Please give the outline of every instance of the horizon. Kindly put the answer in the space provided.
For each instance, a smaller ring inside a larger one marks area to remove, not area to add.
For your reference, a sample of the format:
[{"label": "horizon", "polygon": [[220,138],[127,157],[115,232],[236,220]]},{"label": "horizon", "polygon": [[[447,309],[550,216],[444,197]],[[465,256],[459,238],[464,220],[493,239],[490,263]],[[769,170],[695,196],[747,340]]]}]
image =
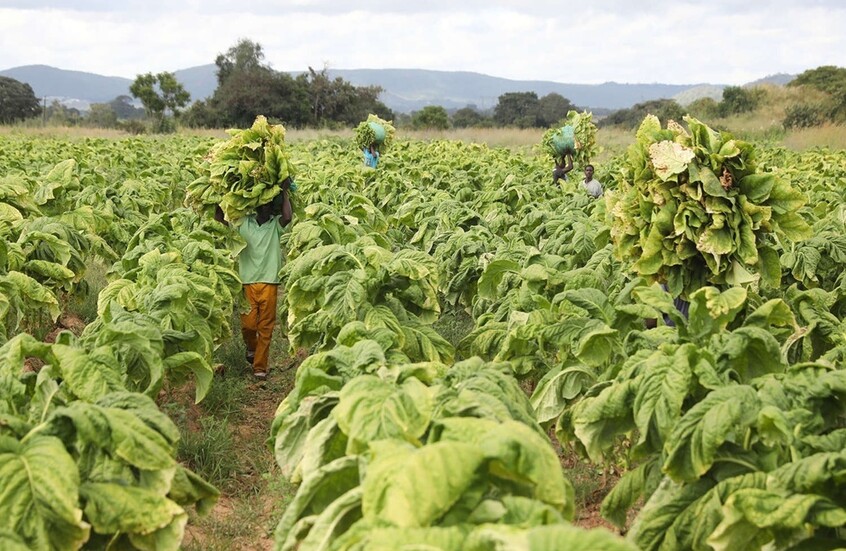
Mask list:
[{"label": "horizon", "polygon": [[[535,79],[515,79],[476,71],[428,69],[416,67],[397,67],[375,68],[370,67],[348,68],[333,67],[329,66],[328,71],[414,71],[457,74],[455,73],[464,73],[515,82],[549,82],[558,84],[582,86],[594,86],[615,84],[622,85],[657,85],[688,86],[692,87],[704,85],[732,86],[732,84],[717,82],[679,82],[657,81],[625,82],[613,80],[608,80],[600,82],[587,82],[559,81]],[[33,63],[4,68],[0,68],[0,73],[34,67],[43,67],[61,71],[85,74],[109,78],[118,78],[133,81],[135,77],[128,77],[120,75],[112,75],[77,69],[70,69],[42,63]],[[744,85],[774,77],[785,76],[795,76],[800,73],[790,73],[783,71],[767,74],[741,84]],[[178,69],[166,72],[176,73],[216,65],[212,62]],[[289,70],[281,70],[273,68],[278,72],[296,73],[305,72],[309,69]],[[809,66],[806,70],[816,68]]]}]

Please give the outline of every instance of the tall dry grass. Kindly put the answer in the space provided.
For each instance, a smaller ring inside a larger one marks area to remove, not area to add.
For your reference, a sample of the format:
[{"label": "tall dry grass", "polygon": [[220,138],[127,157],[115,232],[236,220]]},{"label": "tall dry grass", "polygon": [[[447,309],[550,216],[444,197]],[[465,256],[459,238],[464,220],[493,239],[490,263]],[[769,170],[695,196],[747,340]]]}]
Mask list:
[{"label": "tall dry grass", "polygon": [[787,133],[781,142],[784,146],[797,151],[801,151],[815,147],[827,147],[833,149],[846,149],[846,126],[840,125],[827,124],[820,127],[793,130]]},{"label": "tall dry grass", "polygon": [[30,136],[46,138],[56,138],[72,140],[91,138],[116,139],[130,137],[131,135],[120,130],[112,129],[85,127],[43,126],[0,125],[0,135],[7,136]]}]

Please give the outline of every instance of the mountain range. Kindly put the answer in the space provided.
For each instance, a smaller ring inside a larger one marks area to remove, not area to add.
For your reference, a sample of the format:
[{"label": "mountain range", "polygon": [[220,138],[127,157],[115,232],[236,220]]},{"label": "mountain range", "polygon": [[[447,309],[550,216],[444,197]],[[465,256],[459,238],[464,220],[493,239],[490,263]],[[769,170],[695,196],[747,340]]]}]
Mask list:
[{"label": "mountain range", "polygon": [[[600,111],[607,111],[630,107],[643,101],[665,98],[678,98],[683,104],[703,96],[719,99],[725,85],[704,83],[687,85],[654,83],[648,84],[636,84],[609,82],[598,84],[573,84],[536,80],[513,80],[472,72],[411,69],[329,69],[330,78],[340,77],[358,86],[375,85],[384,88],[380,100],[397,113],[408,113],[428,105],[440,105],[449,110],[470,105],[482,110],[494,107],[500,95],[509,92],[536,92],[540,98],[552,92],[562,95],[579,107]],[[0,76],[6,76],[30,84],[36,96],[42,98],[59,99],[62,103],[86,110],[91,103],[110,101],[120,95],[128,95],[132,79],[56,68],[44,65],[27,65],[0,71]],[[175,71],[175,76],[191,95],[192,100],[204,99],[212,95],[217,85],[215,64],[208,64]],[[781,84],[791,79],[793,75],[775,75],[755,82],[771,82]]]}]

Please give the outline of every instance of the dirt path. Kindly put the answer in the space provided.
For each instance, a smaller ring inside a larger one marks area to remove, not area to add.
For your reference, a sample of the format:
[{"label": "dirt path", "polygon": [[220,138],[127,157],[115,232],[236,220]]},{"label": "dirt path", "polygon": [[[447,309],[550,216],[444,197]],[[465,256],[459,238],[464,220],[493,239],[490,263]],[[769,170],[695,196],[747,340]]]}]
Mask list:
[{"label": "dirt path", "polygon": [[[186,551],[237,550],[271,550],[273,546],[273,534],[275,527],[295,489],[287,483],[279,473],[272,452],[266,443],[276,409],[293,386],[296,367],[303,358],[299,357],[283,359],[271,369],[268,379],[262,382],[255,381],[245,367],[236,371],[226,367],[216,375],[214,384],[219,384],[222,392],[230,392],[232,400],[238,402],[237,407],[221,421],[219,412],[221,407],[187,404],[185,426],[202,436],[202,430],[211,439],[227,440],[208,428],[216,423],[224,426],[230,438],[231,446],[223,450],[229,456],[220,460],[232,470],[222,481],[212,480],[222,492],[217,505],[207,516],[200,518],[192,512],[182,545]],[[190,401],[193,390],[177,401],[184,404],[185,396]],[[212,478],[201,469],[196,469],[201,475]]]}]

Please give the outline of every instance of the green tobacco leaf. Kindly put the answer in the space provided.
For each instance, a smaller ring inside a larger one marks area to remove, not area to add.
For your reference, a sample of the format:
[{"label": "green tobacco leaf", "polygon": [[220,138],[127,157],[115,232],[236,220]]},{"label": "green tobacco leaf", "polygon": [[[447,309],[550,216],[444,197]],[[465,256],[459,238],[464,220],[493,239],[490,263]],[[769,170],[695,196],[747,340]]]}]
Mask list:
[{"label": "green tobacco leaf", "polygon": [[801,494],[785,495],[779,492],[751,488],[739,490],[730,496],[725,506],[723,520],[708,540],[708,544],[716,551],[763,548],[773,541],[777,548],[783,548],[785,543],[808,538],[807,525],[837,527],[846,524],[846,509],[837,506],[827,498],[817,495],[805,495]]},{"label": "green tobacco leaf", "polygon": [[600,511],[602,516],[620,529],[624,529],[627,523],[627,513],[630,508],[635,505],[642,495],[646,494],[650,479],[657,476],[660,481],[660,464],[654,458],[625,473],[614,487],[603,500]]},{"label": "green tobacco leaf", "polygon": [[558,417],[562,412],[569,401],[583,393],[595,381],[596,377],[595,371],[584,366],[576,365],[577,366],[558,367],[546,373],[537,384],[530,400],[538,422],[544,424]]},{"label": "green tobacco leaf", "polygon": [[636,551],[637,547],[604,529],[587,530],[576,526],[561,524],[546,526],[540,526],[525,530],[506,525],[483,525],[471,532],[462,548],[463,551],[484,551],[496,549],[517,549],[531,551],[617,551]]},{"label": "green tobacco leaf", "polygon": [[57,369],[65,383],[74,395],[86,401],[93,402],[111,392],[124,390],[123,376],[109,347],[100,347],[87,353],[82,349],[77,347],[54,344],[52,349],[57,361]]},{"label": "green tobacco leaf", "polygon": [[210,388],[214,374],[213,370],[206,359],[199,353],[191,351],[179,352],[164,358],[164,369],[177,381],[184,380],[189,372],[194,375],[195,393],[195,403],[201,402],[207,394]]},{"label": "green tobacco leaf", "polygon": [[704,287],[691,295],[688,324],[688,329],[692,337],[702,339],[725,330],[727,326],[744,306],[746,301],[747,291],[741,287],[731,288],[721,293],[716,287]]},{"label": "green tobacco leaf", "polygon": [[347,453],[356,454],[363,452],[371,441],[389,438],[395,438],[417,443],[429,425],[433,408],[431,392],[423,383],[414,378],[409,378],[399,385],[381,379],[375,376],[365,375],[353,379],[345,385],[341,391],[339,404],[332,410],[332,415],[341,429],[349,438]]},{"label": "green tobacco leaf", "polygon": [[97,483],[89,482],[81,485],[80,493],[86,502],[85,514],[95,531],[102,534],[126,533],[132,536],[143,537],[140,541],[156,544],[155,549],[170,550],[179,550],[188,516],[181,507],[166,497],[145,489],[109,483]]},{"label": "green tobacco leaf", "polygon": [[304,481],[297,490],[296,494],[288,505],[275,530],[276,547],[282,549],[285,542],[290,539],[296,540],[295,533],[299,522],[310,517],[314,517],[308,524],[310,528],[318,515],[325,510],[337,499],[356,487],[360,486],[359,471],[359,461],[357,457],[341,457],[322,467],[312,476]]},{"label": "green tobacco leaf", "polygon": [[485,459],[485,455],[477,446],[459,442],[437,442],[416,450],[408,446],[389,441],[371,444],[372,459],[367,469],[362,506],[365,519],[370,522],[401,527],[421,527],[430,526],[448,510],[477,480],[479,470]]},{"label": "green tobacco leaf", "polygon": [[55,437],[34,435],[24,444],[6,436],[0,436],[0,532],[10,532],[25,540],[27,549],[78,549],[89,537],[90,526],[82,520],[82,512],[79,508],[79,476],[77,466],[61,441]]},{"label": "green tobacco leaf", "polygon": [[174,446],[161,432],[147,425],[141,417],[132,411],[111,407],[102,407],[81,402],[73,402],[70,406],[59,408],[52,414],[55,419],[67,418],[71,420],[76,430],[76,437],[80,442],[93,445],[107,451],[113,456],[121,459],[130,465],[146,470],[159,470],[172,468],[176,465],[173,457]]},{"label": "green tobacco leaf", "polygon": [[195,473],[185,468],[181,465],[177,465],[175,474],[170,487],[167,497],[179,505],[185,507],[189,505],[195,505],[198,514],[203,515],[208,514],[218,501],[221,492]]},{"label": "green tobacco leaf", "polygon": [[757,413],[760,408],[760,402],[753,388],[746,386],[729,386],[713,390],[700,402],[687,411],[678,423],[665,444],[666,457],[662,470],[673,479],[679,481],[695,481],[708,471],[716,458],[718,449],[726,442],[737,442],[742,439],[745,430],[757,420]]},{"label": "green tobacco leaf", "polygon": [[451,441],[476,444],[490,461],[488,474],[525,487],[524,492],[534,498],[553,506],[568,520],[574,517],[574,496],[572,487],[560,472],[560,463],[546,439],[533,430],[521,423],[514,421],[499,423],[490,420],[470,418],[447,418],[438,421],[432,432],[431,440],[435,442]]},{"label": "green tobacco leaf", "polygon": [[361,504],[363,492],[361,486],[352,489],[334,501],[317,516],[308,534],[299,546],[297,551],[324,551],[328,550],[336,537],[346,531],[354,523],[361,518]]},{"label": "green tobacco leaf", "polygon": [[498,296],[497,287],[506,273],[518,273],[521,268],[519,264],[510,260],[495,260],[487,266],[478,281],[477,288],[479,295],[483,298],[493,300]]}]

